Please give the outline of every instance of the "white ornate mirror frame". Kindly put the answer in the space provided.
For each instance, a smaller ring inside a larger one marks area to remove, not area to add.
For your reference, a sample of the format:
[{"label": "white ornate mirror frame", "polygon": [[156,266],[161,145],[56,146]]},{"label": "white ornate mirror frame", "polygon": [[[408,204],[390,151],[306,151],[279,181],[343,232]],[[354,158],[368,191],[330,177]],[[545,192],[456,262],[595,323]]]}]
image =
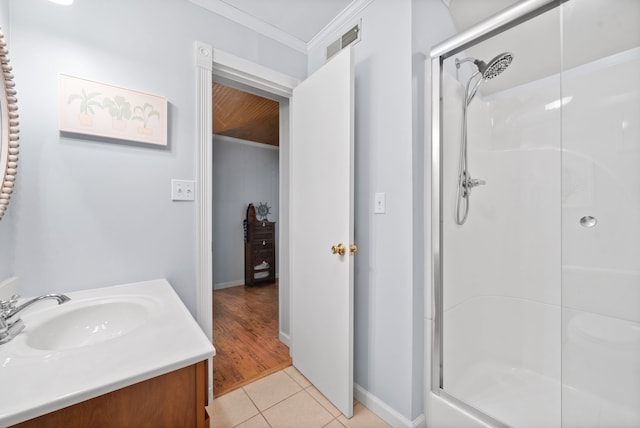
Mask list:
[{"label": "white ornate mirror frame", "polygon": [[0,33],[0,63],[2,67],[2,74],[0,77],[0,219],[2,219],[7,208],[14,186],[17,168],[19,148],[19,130],[18,111],[15,84],[13,80],[12,69],[9,59],[7,43],[1,30]]}]

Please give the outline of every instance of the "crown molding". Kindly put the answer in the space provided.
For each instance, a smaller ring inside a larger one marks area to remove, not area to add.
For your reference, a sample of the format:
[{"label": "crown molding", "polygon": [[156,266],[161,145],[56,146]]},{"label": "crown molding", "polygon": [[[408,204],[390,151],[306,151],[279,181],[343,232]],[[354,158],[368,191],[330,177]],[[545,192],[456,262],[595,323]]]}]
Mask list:
[{"label": "crown molding", "polygon": [[307,44],[303,41],[261,20],[238,9],[221,0],[189,0],[190,2],[228,19],[239,24],[249,28],[284,45],[289,47],[302,53],[307,54]]},{"label": "crown molding", "polygon": [[363,10],[371,4],[375,0],[354,0],[333,19],[306,44],[307,50],[315,48],[317,44],[323,41],[334,33],[340,30],[344,26],[351,23]]},{"label": "crown molding", "polygon": [[323,41],[329,36],[340,29],[358,16],[365,8],[371,4],[374,0],[354,0],[334,18],[307,43],[259,19],[236,8],[221,0],[188,0],[192,3],[257,32],[297,51],[306,54],[319,43]]}]

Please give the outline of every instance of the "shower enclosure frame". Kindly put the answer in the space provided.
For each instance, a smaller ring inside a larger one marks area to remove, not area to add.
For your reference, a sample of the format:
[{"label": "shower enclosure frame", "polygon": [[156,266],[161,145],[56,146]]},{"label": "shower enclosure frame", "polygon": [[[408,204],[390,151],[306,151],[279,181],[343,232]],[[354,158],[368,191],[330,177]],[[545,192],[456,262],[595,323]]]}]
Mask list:
[{"label": "shower enclosure frame", "polygon": [[442,279],[443,265],[443,244],[442,225],[443,213],[442,164],[443,142],[441,130],[443,124],[441,112],[442,106],[442,73],[444,60],[457,54],[468,48],[559,6],[569,0],[525,0],[494,15],[482,22],[455,36],[444,41],[433,47],[430,54],[431,70],[431,99],[432,105],[431,154],[431,234],[432,238],[431,257],[431,271],[433,323],[431,350],[431,392],[478,419],[493,426],[508,428],[506,424],[488,415],[447,393],[443,387],[443,283]]}]

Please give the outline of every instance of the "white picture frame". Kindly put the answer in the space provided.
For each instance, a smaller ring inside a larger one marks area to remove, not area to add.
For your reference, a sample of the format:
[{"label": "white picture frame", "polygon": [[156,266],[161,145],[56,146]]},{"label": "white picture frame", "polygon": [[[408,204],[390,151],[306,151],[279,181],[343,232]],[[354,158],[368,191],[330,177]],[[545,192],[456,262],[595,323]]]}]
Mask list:
[{"label": "white picture frame", "polygon": [[59,73],[59,131],[64,132],[132,141],[163,146],[167,146],[167,101],[165,97]]}]

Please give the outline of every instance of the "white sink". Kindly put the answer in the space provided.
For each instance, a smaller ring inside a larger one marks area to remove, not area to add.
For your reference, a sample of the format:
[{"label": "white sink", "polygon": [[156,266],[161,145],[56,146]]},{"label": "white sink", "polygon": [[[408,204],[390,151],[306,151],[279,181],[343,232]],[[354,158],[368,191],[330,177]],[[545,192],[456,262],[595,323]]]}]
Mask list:
[{"label": "white sink", "polygon": [[193,364],[212,357],[216,353],[210,340],[203,332],[166,279],[160,279],[135,283],[78,291],[64,292],[71,300],[59,306],[55,300],[44,300],[25,310],[21,315],[25,329],[11,341],[0,346],[0,412],[0,427],[10,426],[42,415]]},{"label": "white sink", "polygon": [[104,301],[98,300],[90,304],[77,307],[50,318],[47,322],[36,327],[29,332],[26,340],[28,346],[36,349],[47,350],[64,350],[82,347],[111,340],[122,336],[134,330],[146,322],[149,318],[149,311],[144,303],[135,301]]}]

